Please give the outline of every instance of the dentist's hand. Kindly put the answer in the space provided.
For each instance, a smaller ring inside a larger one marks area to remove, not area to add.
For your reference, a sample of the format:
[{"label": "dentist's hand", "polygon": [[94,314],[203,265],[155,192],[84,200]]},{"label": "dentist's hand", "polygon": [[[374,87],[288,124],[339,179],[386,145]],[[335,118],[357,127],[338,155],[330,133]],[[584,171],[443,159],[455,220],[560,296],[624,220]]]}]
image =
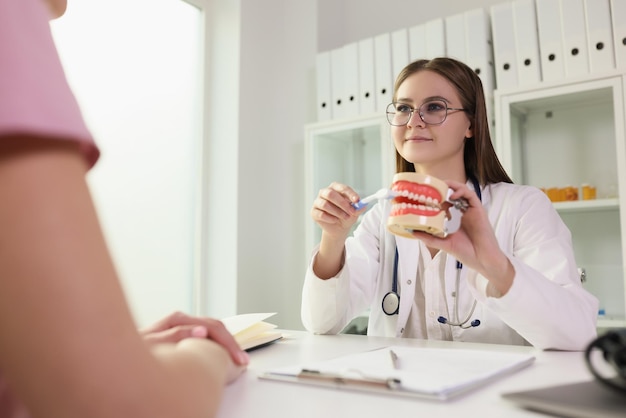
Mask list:
[{"label": "dentist's hand", "polygon": [[460,229],[444,238],[438,238],[427,233],[415,231],[413,235],[424,242],[429,248],[435,248],[450,254],[466,266],[475,270],[489,280],[491,288],[489,292],[493,296],[500,296],[506,294],[511,287],[515,273],[514,269],[508,258],[501,250],[490,222],[480,200],[474,191],[468,188],[466,184],[453,181],[446,181],[449,187],[454,190],[449,199],[465,198],[468,203],[468,207],[463,213]]},{"label": "dentist's hand", "polygon": [[346,185],[334,182],[326,188],[320,190],[311,210],[311,218],[323,229],[318,253],[313,264],[313,272],[321,279],[328,279],[333,277],[341,270],[343,263],[344,243],[349,234],[351,228],[358,219],[359,214],[365,211],[365,208],[357,211],[351,204],[360,201],[359,195],[351,188]]},{"label": "dentist's hand", "polygon": [[351,228],[357,220],[359,215],[365,209],[357,210],[350,204],[360,201],[360,197],[353,189],[346,185],[334,182],[326,188],[320,190],[311,210],[311,217],[321,228],[326,238],[337,240],[343,242],[347,237]]}]

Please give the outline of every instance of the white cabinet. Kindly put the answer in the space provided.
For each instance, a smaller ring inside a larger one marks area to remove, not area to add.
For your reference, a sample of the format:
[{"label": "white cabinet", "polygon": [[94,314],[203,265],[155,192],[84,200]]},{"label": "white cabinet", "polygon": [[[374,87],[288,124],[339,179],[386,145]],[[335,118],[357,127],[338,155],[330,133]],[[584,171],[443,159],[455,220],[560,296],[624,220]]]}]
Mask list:
[{"label": "white cabinet", "polygon": [[626,325],[626,203],[621,202],[626,196],[626,150],[624,105],[625,97],[625,76],[619,72],[559,83],[541,84],[536,87],[495,92],[496,122],[496,149],[505,168],[516,183],[527,184],[542,188],[576,186],[587,183],[597,187],[597,199],[553,203],[556,209],[571,231],[577,262],[586,274],[584,286],[600,300],[600,308],[606,312],[605,317],[599,319],[599,327],[620,327]]},{"label": "white cabinet", "polygon": [[311,219],[310,210],[319,190],[335,182],[347,184],[363,197],[375,192],[380,188],[389,186],[395,169],[395,151],[388,124],[383,115],[376,114],[347,120],[322,122],[305,126],[305,167],[306,249],[308,257],[321,238],[321,228]]}]

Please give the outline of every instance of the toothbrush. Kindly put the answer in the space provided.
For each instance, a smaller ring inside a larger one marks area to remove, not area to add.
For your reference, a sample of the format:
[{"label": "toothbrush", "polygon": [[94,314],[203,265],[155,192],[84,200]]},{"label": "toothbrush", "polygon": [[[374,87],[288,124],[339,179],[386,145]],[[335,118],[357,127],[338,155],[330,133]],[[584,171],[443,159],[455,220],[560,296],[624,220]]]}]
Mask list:
[{"label": "toothbrush", "polygon": [[371,202],[375,200],[385,199],[389,199],[394,197],[398,195],[398,193],[386,188],[382,188],[373,194],[366,197],[355,203],[350,204],[356,209],[359,210],[366,206]]}]

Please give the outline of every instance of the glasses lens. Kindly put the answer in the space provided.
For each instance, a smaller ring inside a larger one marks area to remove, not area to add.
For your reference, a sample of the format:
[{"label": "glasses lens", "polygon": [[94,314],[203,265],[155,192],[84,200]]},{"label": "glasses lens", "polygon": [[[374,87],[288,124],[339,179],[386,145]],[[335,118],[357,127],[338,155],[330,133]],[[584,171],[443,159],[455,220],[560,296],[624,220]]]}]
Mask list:
[{"label": "glasses lens", "polygon": [[388,105],[386,112],[388,121],[391,125],[396,126],[401,126],[406,125],[409,121],[411,117],[413,110],[410,106],[405,104],[399,103],[392,103]]},{"label": "glasses lens", "polygon": [[419,111],[421,117],[426,124],[436,125],[442,123],[446,119],[447,113],[447,106],[445,102],[438,100],[426,102],[420,106]]}]

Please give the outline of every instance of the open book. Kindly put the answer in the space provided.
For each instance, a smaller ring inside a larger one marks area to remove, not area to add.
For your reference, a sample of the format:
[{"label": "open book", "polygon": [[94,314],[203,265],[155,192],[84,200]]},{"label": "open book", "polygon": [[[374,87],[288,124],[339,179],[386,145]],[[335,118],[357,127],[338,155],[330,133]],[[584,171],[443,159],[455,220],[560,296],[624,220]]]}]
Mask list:
[{"label": "open book", "polygon": [[274,330],[278,326],[263,321],[277,313],[251,313],[238,315],[221,319],[226,328],[234,337],[240,346],[242,350],[250,350],[270,343],[281,339],[283,336],[281,332]]},{"label": "open book", "polygon": [[394,346],[376,350],[352,354],[330,360],[273,369],[258,375],[262,379],[267,379],[329,387],[331,388],[373,392],[384,394],[446,400],[481,386],[487,382],[530,365],[534,360],[534,355],[527,353],[517,353],[492,350],[428,348],[405,346]]}]

